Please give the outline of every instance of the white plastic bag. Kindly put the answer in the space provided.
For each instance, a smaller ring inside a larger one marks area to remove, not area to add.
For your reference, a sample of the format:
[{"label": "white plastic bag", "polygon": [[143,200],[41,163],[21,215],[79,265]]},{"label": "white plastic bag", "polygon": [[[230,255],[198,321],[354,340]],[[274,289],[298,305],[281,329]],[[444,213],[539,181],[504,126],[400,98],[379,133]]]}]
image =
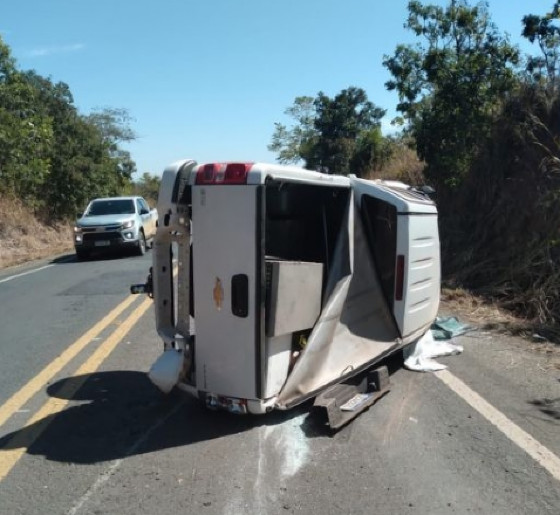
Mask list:
[{"label": "white plastic bag", "polygon": [[434,340],[431,330],[429,331],[415,343],[408,346],[404,349],[404,364],[405,368],[415,371],[436,371],[446,369],[445,365],[436,362],[433,358],[458,354],[463,353],[463,346],[454,344],[448,341]]}]

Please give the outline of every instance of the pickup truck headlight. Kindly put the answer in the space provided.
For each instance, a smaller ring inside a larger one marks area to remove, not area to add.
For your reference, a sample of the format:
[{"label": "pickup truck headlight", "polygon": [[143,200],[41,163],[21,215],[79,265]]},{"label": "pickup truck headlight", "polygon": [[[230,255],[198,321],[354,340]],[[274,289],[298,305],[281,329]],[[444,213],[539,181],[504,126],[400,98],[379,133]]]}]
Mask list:
[{"label": "pickup truck headlight", "polygon": [[123,223],[121,227],[123,228],[121,229],[126,229],[134,227],[135,223],[135,221],[133,220],[129,220],[124,222]]},{"label": "pickup truck headlight", "polygon": [[74,226],[74,233],[77,234],[81,234],[82,232],[82,228],[79,226]]}]

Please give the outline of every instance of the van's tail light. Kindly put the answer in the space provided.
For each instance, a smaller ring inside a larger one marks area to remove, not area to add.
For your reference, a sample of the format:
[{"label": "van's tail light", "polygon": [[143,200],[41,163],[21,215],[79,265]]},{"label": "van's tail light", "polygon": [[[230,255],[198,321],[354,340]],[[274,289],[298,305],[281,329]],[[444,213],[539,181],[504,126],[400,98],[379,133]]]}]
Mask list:
[{"label": "van's tail light", "polygon": [[247,180],[248,173],[253,163],[228,163],[225,172],[225,176],[224,183],[229,184],[246,184]]},{"label": "van's tail light", "polygon": [[246,184],[248,173],[253,163],[214,163],[210,164],[206,164],[199,167],[196,177],[196,185],[202,185],[225,184]]},{"label": "van's tail light", "polygon": [[403,297],[404,285],[405,260],[405,255],[397,255],[396,268],[395,293],[395,300],[402,301]]},{"label": "van's tail light", "polygon": [[202,185],[205,184],[215,184],[219,176],[222,180],[219,182],[223,182],[223,177],[225,174],[225,169],[226,165],[219,163],[214,163],[212,164],[207,164],[200,166],[197,172],[196,179],[196,184]]}]

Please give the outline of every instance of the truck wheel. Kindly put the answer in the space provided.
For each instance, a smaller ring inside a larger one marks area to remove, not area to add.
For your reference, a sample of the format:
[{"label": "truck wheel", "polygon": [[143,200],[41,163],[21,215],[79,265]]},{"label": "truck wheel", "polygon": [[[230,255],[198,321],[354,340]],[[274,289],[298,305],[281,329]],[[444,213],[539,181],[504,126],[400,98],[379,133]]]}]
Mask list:
[{"label": "truck wheel", "polygon": [[79,261],[87,260],[90,256],[89,252],[86,250],[80,249],[76,249],[76,256]]},{"label": "truck wheel", "polygon": [[145,236],[143,232],[140,232],[139,238],[138,247],[137,251],[138,255],[143,256],[146,252],[146,241]]}]

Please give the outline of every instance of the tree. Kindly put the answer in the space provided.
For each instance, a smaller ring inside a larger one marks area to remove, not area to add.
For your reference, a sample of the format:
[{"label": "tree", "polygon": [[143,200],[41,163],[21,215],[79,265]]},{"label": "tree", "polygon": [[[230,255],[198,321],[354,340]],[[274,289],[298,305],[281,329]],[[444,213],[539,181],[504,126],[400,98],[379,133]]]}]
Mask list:
[{"label": "tree", "polygon": [[[342,91],[332,99],[320,92],[314,102],[316,113],[316,117],[314,123],[318,136],[311,154],[306,159],[308,166],[325,170],[331,173],[347,174],[351,172],[361,175],[364,170],[351,170],[350,164],[357,149],[358,140],[363,134],[380,127],[382,118],[386,112],[369,101],[364,90],[360,88],[351,87]],[[362,149],[366,142],[372,140],[365,137],[361,137]]]},{"label": "tree", "polygon": [[527,70],[535,80],[539,81],[544,78],[548,79],[548,84],[555,90],[558,86],[558,78],[560,71],[560,25],[557,24],[560,19],[560,2],[557,1],[553,6],[552,11],[544,16],[532,15],[525,15],[522,21],[523,25],[523,30],[522,35],[532,43],[537,43],[541,51],[542,56],[536,57],[532,56],[528,58],[527,65]]},{"label": "tree", "polygon": [[129,153],[121,148],[120,144],[131,141],[136,136],[130,127],[131,118],[126,110],[109,108],[97,111],[87,116],[81,115],[74,105],[70,88],[64,82],[55,83],[33,71],[19,71],[9,49],[0,38],[0,194],[16,196],[48,220],[71,217],[92,197],[121,194],[129,185],[136,166]]},{"label": "tree", "polygon": [[115,171],[121,187],[129,185],[133,174],[136,170],[136,166],[128,151],[123,150],[120,146],[121,143],[127,143],[136,139],[136,135],[130,125],[133,120],[127,110],[122,108],[104,108],[93,112],[86,118],[88,122],[97,127],[100,132],[104,145],[108,152],[115,166]]},{"label": "tree", "polygon": [[445,190],[455,189],[464,179],[474,158],[489,136],[494,114],[499,111],[503,98],[511,92],[517,80],[514,67],[518,62],[518,52],[491,22],[486,2],[471,7],[466,0],[453,0],[444,8],[415,1],[408,3],[409,16],[405,27],[424,39],[424,44],[399,45],[392,57],[385,56],[384,63],[394,77],[385,86],[390,90],[396,90],[399,95],[398,110],[403,114],[416,141],[419,157],[427,162],[426,176],[433,182]]},{"label": "tree", "polygon": [[146,172],[142,174],[139,180],[138,180],[133,183],[133,190],[136,194],[145,198],[152,206],[157,204],[159,189],[161,178],[158,176]]},{"label": "tree", "polygon": [[350,170],[356,171],[357,175],[363,175],[365,172],[382,170],[393,154],[395,148],[390,139],[383,137],[380,127],[375,127],[371,129],[363,131],[358,135],[353,153],[350,162]]},{"label": "tree", "polygon": [[34,208],[39,208],[42,202],[40,194],[50,172],[50,148],[53,136],[52,121],[43,107],[35,89],[26,79],[25,75],[18,71],[8,48],[0,38],[0,193],[15,195]]},{"label": "tree", "polygon": [[280,123],[275,123],[275,130],[272,137],[272,141],[268,148],[270,151],[278,153],[278,161],[285,164],[292,163],[296,163],[302,159],[304,154],[307,152],[306,148],[312,144],[317,134],[314,125],[315,114],[314,99],[308,96],[301,96],[294,99],[294,104],[283,112],[295,120],[295,124],[288,129],[286,126]]},{"label": "tree", "polygon": [[0,81],[3,82],[12,75],[16,70],[15,59],[11,56],[11,52],[9,46],[5,44],[0,35]]},{"label": "tree", "polygon": [[269,149],[278,153],[280,162],[295,162],[303,160],[306,167],[330,173],[346,174],[351,173],[361,175],[381,160],[379,140],[380,136],[380,121],[386,112],[369,101],[364,89],[351,87],[342,91],[332,99],[320,91],[316,98],[306,97],[297,97],[292,107],[288,108],[285,112],[297,121],[289,130],[282,124],[277,123]]}]

